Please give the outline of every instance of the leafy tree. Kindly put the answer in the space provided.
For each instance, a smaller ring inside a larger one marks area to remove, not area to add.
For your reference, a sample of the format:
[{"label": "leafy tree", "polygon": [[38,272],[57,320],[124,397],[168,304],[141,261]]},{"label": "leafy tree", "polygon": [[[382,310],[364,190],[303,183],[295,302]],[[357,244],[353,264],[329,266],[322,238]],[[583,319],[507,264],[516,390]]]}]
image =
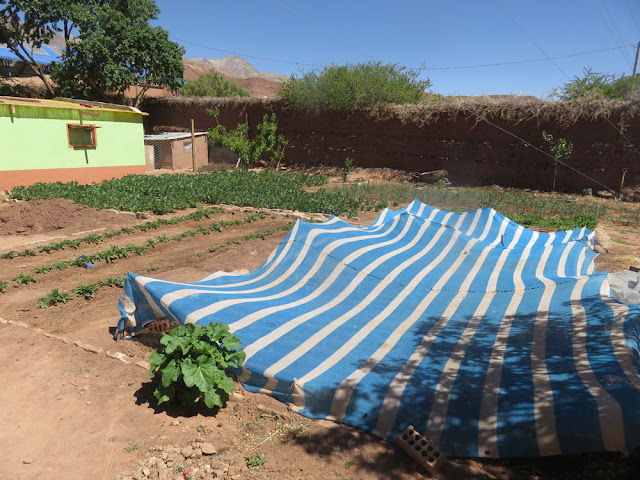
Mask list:
[{"label": "leafy tree", "polygon": [[75,26],[79,31],[78,42],[68,42],[61,62],[52,67],[52,77],[59,86],[63,95],[74,97],[106,97],[106,92],[114,92],[122,95],[129,86],[143,84],[135,98],[136,105],[151,85],[162,85],[176,91],[181,85],[184,68],[181,59],[185,49],[168,39],[168,32],[159,27],[151,27],[148,22],[156,18],[159,11],[153,0],[95,0],[97,4],[92,13],[77,9],[69,29]]},{"label": "leafy tree", "polygon": [[[183,65],[180,61],[185,49],[168,39],[168,33],[160,27],[151,27],[147,22],[157,18],[159,11],[154,0],[0,0],[0,16],[5,20],[0,22],[0,42],[6,43],[17,56],[30,65],[32,69],[42,80],[51,96],[55,95],[55,83],[63,95],[74,97],[100,97],[106,100],[106,93],[111,92],[122,94],[131,85],[144,84],[135,99],[136,103],[151,85],[164,85],[176,90],[182,83]],[[47,43],[56,32],[64,34],[65,50],[60,62],[51,66],[51,80],[46,76],[44,68],[35,61],[31,49]]]},{"label": "leafy tree", "polygon": [[635,77],[618,76],[611,74],[606,74],[594,72],[590,68],[585,68],[583,77],[574,76],[574,79],[562,86],[551,91],[551,96],[559,99],[565,101],[581,98],[585,98],[594,100],[600,99],[627,100],[634,97],[637,97],[640,92],[640,81]]},{"label": "leafy tree", "polygon": [[301,78],[292,77],[282,85],[279,95],[296,107],[313,109],[334,108],[345,110],[360,108],[386,103],[399,104],[420,102],[425,91],[431,84],[429,79],[419,80],[420,71],[401,67],[395,64],[383,64],[379,62],[369,62],[365,64],[349,64],[342,66],[332,65],[320,71],[316,70],[305,74]]},{"label": "leafy tree", "polygon": [[49,41],[53,36],[62,15],[57,2],[53,0],[0,0],[0,43],[6,44],[9,50],[30,66],[33,71],[43,82],[49,94],[54,96],[54,87],[51,81],[46,75],[45,68],[37,63],[34,58],[32,48],[38,48]]},{"label": "leafy tree", "polygon": [[[272,113],[270,118],[266,113],[263,117],[263,122],[256,126],[256,131],[254,137],[249,139],[249,126],[245,124],[238,124],[235,129],[227,130],[225,126],[219,124],[213,129],[209,129],[209,138],[214,146],[226,148],[236,154],[239,159],[239,165],[246,167],[255,166],[265,155],[269,155],[269,162],[279,165],[284,156],[284,151],[289,142],[283,136],[277,133],[277,122],[275,113]],[[208,113],[217,118],[220,113],[216,110],[208,110]]]},{"label": "leafy tree", "polygon": [[188,97],[245,97],[249,96],[249,92],[231,80],[218,73],[216,70],[212,69],[210,71],[202,75],[196,79],[187,81],[181,90],[181,94]]}]

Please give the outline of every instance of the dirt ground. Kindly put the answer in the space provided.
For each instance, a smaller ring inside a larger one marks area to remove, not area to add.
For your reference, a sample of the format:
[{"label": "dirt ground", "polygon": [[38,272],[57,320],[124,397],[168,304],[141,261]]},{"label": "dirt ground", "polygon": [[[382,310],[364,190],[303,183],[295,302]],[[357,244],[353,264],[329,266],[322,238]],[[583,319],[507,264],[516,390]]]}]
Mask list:
[{"label": "dirt ground", "polygon": [[[96,245],[81,244],[79,248],[0,260],[0,281],[10,282],[0,297],[0,479],[98,479],[153,478],[145,466],[168,449],[206,442],[215,445],[216,454],[175,466],[164,474],[168,479],[187,478],[324,479],[417,479],[429,475],[392,444],[350,427],[327,421],[310,420],[289,411],[286,406],[267,396],[244,391],[239,383],[228,407],[215,414],[190,414],[178,408],[156,408],[145,363],[158,342],[157,334],[145,333],[133,341],[114,342],[110,329],[117,324],[120,287],[103,287],[89,300],[75,298],[68,303],[40,309],[35,302],[54,288],[69,292],[81,282],[89,284],[131,272],[179,281],[196,281],[216,270],[232,271],[257,268],[287,233],[282,230],[263,239],[244,240],[251,232],[271,230],[293,221],[293,213],[261,211],[265,218],[209,234],[159,244],[143,253],[107,263],[100,262],[93,268],[72,267],[36,275],[37,282],[19,285],[13,279],[21,273],[30,274],[33,267],[94,252],[112,245],[141,244],[163,233],[169,237],[212,222],[245,218],[252,210],[226,206],[223,212],[201,222],[191,220],[158,229],[122,235]],[[61,199],[0,203],[0,253],[35,247],[64,239],[74,239],[92,232],[103,233],[155,219],[138,219],[133,214],[91,210]],[[433,476],[442,479],[640,478],[640,453],[625,457],[613,454],[514,461],[451,459]],[[604,223],[597,231],[609,253],[597,258],[598,270],[626,268],[640,257],[640,228]],[[245,459],[260,453],[267,463],[249,468]],[[351,223],[369,223],[378,215],[369,211]],[[207,250],[214,245],[226,245],[212,253]]]}]

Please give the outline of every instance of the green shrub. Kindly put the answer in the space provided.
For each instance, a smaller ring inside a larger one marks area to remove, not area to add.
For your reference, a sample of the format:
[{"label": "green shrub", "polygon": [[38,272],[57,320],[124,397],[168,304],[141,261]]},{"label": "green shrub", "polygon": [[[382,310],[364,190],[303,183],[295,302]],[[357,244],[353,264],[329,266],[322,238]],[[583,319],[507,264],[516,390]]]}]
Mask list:
[{"label": "green shrub", "polygon": [[28,274],[27,274],[23,272],[18,275],[18,276],[14,278],[14,281],[19,284],[27,284],[31,282],[35,282],[37,281],[35,276]]},{"label": "green shrub", "polygon": [[127,274],[121,277],[109,277],[105,280],[97,282],[100,286],[104,286],[113,287],[111,286],[119,287],[123,287],[125,283]]},{"label": "green shrub", "polygon": [[60,292],[58,288],[54,288],[51,292],[47,294],[38,300],[37,305],[39,308],[45,308],[49,306],[55,305],[59,303],[65,303],[70,300],[73,299],[73,295],[65,292]]},{"label": "green shrub", "polygon": [[[270,118],[266,113],[263,117],[263,122],[256,126],[256,130],[253,135],[249,136],[249,128],[247,124],[238,124],[235,129],[227,130],[225,126],[219,124],[214,128],[209,130],[209,139],[214,146],[228,149],[241,159],[241,166],[246,168],[255,166],[263,157],[268,156],[268,160],[273,164],[279,166],[280,161],[284,158],[284,150],[288,144],[283,135],[277,133],[277,121],[275,113],[272,113]],[[217,119],[219,112],[215,110],[207,111]]]},{"label": "green shrub", "polygon": [[420,103],[425,91],[431,84],[429,79],[419,80],[420,71],[399,66],[395,64],[383,64],[379,62],[370,62],[362,64],[332,65],[320,71],[316,70],[305,74],[301,78],[292,77],[282,85],[278,95],[296,107],[315,109],[334,108],[344,110],[369,107],[386,103],[395,104]]},{"label": "green shrub", "polygon": [[99,284],[85,284],[81,281],[77,288],[73,289],[73,291],[77,297],[82,297],[86,299],[93,298],[95,297],[95,293],[99,290],[100,286]]},{"label": "green shrub", "polygon": [[183,407],[196,407],[203,404],[209,408],[224,407],[233,389],[233,380],[223,369],[232,366],[241,366],[246,356],[240,346],[240,340],[229,332],[227,324],[213,323],[205,327],[197,324],[187,324],[173,329],[170,334],[163,334],[159,342],[165,346],[163,351],[157,350],[151,354],[149,375],[158,381],[154,395],[160,404],[177,400]]},{"label": "green shrub", "polygon": [[353,161],[351,158],[347,157],[344,163],[344,164],[342,172],[342,178],[343,182],[347,182],[349,176],[352,172],[354,167]]},{"label": "green shrub", "polygon": [[592,100],[604,99],[621,100],[631,100],[640,96],[640,80],[631,76],[619,76],[611,74],[606,74],[594,72],[590,68],[585,68],[583,77],[576,76],[568,83],[551,91],[551,96],[563,101],[574,100],[580,98],[584,98]]},{"label": "green shrub", "polygon": [[216,70],[213,69],[202,75],[196,79],[187,81],[181,90],[181,94],[188,97],[249,97],[249,92],[231,80],[218,73]]},{"label": "green shrub", "polygon": [[1,282],[0,283],[0,293],[4,293],[6,290],[7,285],[8,287],[8,283],[7,281],[3,281]]}]

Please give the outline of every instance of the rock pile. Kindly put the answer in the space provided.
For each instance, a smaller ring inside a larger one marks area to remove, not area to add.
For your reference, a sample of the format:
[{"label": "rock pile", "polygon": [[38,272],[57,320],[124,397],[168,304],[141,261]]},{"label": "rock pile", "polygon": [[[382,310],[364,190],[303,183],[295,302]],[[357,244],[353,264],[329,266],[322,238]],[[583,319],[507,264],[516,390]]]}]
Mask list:
[{"label": "rock pile", "polygon": [[146,460],[141,464],[135,472],[116,476],[114,480],[158,480],[211,479],[234,480],[242,478],[244,473],[248,473],[248,467],[244,465],[236,465],[233,460],[219,456],[216,448],[212,443],[206,442],[194,441],[188,443],[184,446],[155,446],[149,449]]}]

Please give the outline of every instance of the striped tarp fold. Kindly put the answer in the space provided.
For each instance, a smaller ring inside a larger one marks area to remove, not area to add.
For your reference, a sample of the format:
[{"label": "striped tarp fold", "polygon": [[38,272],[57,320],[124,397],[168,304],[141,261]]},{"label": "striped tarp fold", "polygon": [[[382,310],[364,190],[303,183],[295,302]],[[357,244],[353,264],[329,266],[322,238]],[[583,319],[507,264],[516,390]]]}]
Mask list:
[{"label": "striped tarp fold", "polygon": [[594,233],[585,229],[544,234],[522,227],[490,208],[460,213],[443,211],[415,201],[400,211],[386,210],[369,226],[355,227],[335,217],[321,224],[298,223],[256,271],[241,275],[216,272],[196,283],[178,283],[129,274],[119,306],[121,314],[120,327],[136,333],[150,320],[166,318],[183,323],[225,322],[240,339],[248,357],[243,368],[235,372],[248,390],[270,394],[311,418],[329,418],[367,430],[389,440],[411,424],[450,456],[526,457],[601,451],[629,451],[640,446],[640,305],[620,304],[611,295],[606,273],[595,273]]}]

